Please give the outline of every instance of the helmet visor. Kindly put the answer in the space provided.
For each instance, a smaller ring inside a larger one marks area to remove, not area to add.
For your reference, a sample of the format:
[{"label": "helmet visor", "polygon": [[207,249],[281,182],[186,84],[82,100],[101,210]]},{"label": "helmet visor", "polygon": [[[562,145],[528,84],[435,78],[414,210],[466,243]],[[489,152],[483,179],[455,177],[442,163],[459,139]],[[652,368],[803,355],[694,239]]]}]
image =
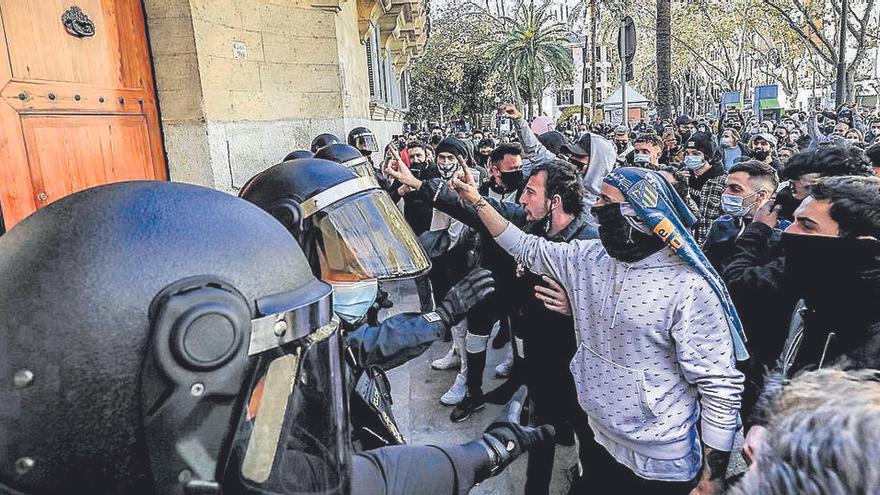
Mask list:
[{"label": "helmet visor", "polygon": [[318,231],[317,245],[323,280],[330,282],[353,282],[368,279],[395,279],[415,276],[429,269],[430,265],[427,255],[401,213],[384,191],[377,189],[366,189],[329,205],[314,214],[314,223]]},{"label": "helmet visor", "polygon": [[[347,494],[349,482],[350,458],[348,431],[346,426],[347,408],[343,395],[342,348],[338,319],[334,316],[330,321],[302,338],[253,354],[253,370],[230,453],[229,471],[237,485],[263,493],[306,494]],[[275,324],[272,333],[277,336],[279,327]]]},{"label": "helmet visor", "polygon": [[363,151],[378,152],[379,150],[378,144],[375,136],[371,133],[361,133],[353,136],[351,145],[358,149]]},{"label": "helmet visor", "polygon": [[360,177],[365,177],[375,179],[375,175],[373,166],[370,163],[364,156],[341,163],[356,173]]}]

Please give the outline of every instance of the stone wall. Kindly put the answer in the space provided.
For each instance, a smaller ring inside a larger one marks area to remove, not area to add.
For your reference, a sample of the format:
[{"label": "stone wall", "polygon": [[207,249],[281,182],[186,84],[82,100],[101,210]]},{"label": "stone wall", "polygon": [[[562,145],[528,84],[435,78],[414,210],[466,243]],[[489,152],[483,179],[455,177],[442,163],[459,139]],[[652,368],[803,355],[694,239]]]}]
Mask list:
[{"label": "stone wall", "polygon": [[350,128],[360,125],[371,127],[383,144],[402,129],[400,120],[372,121],[365,50],[360,40],[357,0],[145,0],[147,22],[154,63],[163,131],[171,180],[195,183],[235,193],[250,176],[276,163],[291,150],[309,147],[312,137],[321,132],[332,132],[344,140]]}]

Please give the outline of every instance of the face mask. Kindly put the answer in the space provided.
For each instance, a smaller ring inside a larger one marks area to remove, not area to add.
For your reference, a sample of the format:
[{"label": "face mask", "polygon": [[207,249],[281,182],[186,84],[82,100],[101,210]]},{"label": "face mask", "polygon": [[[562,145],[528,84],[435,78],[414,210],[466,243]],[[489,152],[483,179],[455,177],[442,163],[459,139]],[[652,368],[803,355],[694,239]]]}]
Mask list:
[{"label": "face mask", "polygon": [[368,311],[375,301],[378,293],[378,281],[375,279],[349,283],[332,283],[333,291],[333,311],[345,321],[353,325],[355,325],[365,318]]},{"label": "face mask", "polygon": [[444,164],[437,163],[441,178],[446,181],[451,180],[454,176],[458,169],[459,165],[458,163]]},{"label": "face mask", "polygon": [[854,138],[847,138],[846,141],[848,144],[853,145],[859,142],[859,140]]},{"label": "face mask", "polygon": [[765,150],[759,149],[761,150],[753,150],[752,157],[754,159],[759,160],[757,161],[762,161],[766,160],[769,155],[769,152]]},{"label": "face mask", "polygon": [[695,170],[700,169],[703,165],[703,159],[700,157],[691,155],[687,155],[684,159],[684,164],[687,169],[691,170]]},{"label": "face mask", "polygon": [[748,214],[755,202],[753,202],[748,205],[744,205],[744,200],[748,199],[756,195],[758,193],[756,192],[745,197],[728,194],[721,194],[721,207],[723,212],[734,217],[742,217]]},{"label": "face mask", "polygon": [[721,146],[726,147],[732,147],[733,142],[731,138],[725,137],[724,137],[720,139],[720,142]]},{"label": "face mask", "polygon": [[783,233],[782,238],[785,257],[783,281],[789,289],[804,299],[808,308],[845,316],[847,325],[852,326],[862,323],[861,318],[869,311],[876,313],[876,276],[871,273],[876,271],[880,257],[880,243],[873,240]]},{"label": "face mask", "polygon": [[635,153],[633,158],[633,162],[636,164],[646,164],[650,162],[650,156],[646,154]]},{"label": "face mask", "polygon": [[501,172],[500,174],[500,178],[503,185],[510,190],[515,190],[519,188],[522,183],[524,175],[522,170],[513,170],[515,171]]},{"label": "face mask", "polygon": [[798,134],[794,134],[794,133],[790,135],[790,138],[792,142],[796,142],[800,139],[800,135]]},{"label": "face mask", "polygon": [[690,137],[692,133],[690,130],[685,130],[687,131],[683,131],[680,133],[682,140],[682,142],[686,142]]},{"label": "face mask", "polygon": [[615,141],[615,145],[618,152],[619,153],[623,152],[627,147],[628,142],[624,141]]},{"label": "face mask", "polygon": [[612,203],[606,205],[593,207],[591,211],[598,221],[600,240],[608,255],[620,261],[631,263],[645,258],[665,247],[663,241],[655,235],[643,233],[628,221],[622,211],[623,203]]}]

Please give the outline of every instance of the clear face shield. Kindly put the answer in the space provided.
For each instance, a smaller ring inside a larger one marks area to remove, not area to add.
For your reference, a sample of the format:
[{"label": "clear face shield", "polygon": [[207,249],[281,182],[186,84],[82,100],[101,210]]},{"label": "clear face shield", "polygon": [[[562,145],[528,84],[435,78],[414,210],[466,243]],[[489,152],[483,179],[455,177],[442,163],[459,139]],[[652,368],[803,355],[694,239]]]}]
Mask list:
[{"label": "clear face shield", "polygon": [[414,277],[430,269],[429,259],[398,208],[393,204],[389,196],[375,185],[375,181],[359,178],[341,183],[311,198],[302,204],[305,219],[311,217],[316,233],[317,249],[323,280],[333,284],[358,282],[373,279],[384,280]]},{"label": "clear face shield", "polygon": [[379,150],[378,143],[374,134],[370,132],[362,132],[352,137],[352,145],[363,152],[378,152]]},{"label": "clear face shield", "polygon": [[342,164],[356,173],[360,177],[365,177],[375,179],[374,168],[366,157],[361,156],[357,158],[343,162]]},{"label": "clear face shield", "polygon": [[[344,396],[341,340],[338,320],[331,311],[331,288],[317,279],[304,288],[256,301],[261,317],[253,320],[249,347],[250,369],[242,396],[245,400],[242,405],[226,465],[225,486],[235,485],[250,493],[317,494],[347,494],[349,489],[350,445],[347,423],[347,403]],[[304,300],[311,301],[304,305],[298,302]]]}]

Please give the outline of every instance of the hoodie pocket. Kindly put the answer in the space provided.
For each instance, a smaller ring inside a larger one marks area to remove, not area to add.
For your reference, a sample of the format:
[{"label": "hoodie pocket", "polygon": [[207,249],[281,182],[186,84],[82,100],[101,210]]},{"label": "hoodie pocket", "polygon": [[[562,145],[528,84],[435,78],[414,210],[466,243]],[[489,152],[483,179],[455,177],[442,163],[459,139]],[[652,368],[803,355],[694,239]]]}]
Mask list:
[{"label": "hoodie pocket", "polygon": [[572,369],[575,379],[579,403],[592,420],[596,421],[604,428],[621,436],[637,440],[649,429],[655,418],[646,390],[645,377],[642,371],[622,366],[601,356],[582,343],[572,362]]}]

